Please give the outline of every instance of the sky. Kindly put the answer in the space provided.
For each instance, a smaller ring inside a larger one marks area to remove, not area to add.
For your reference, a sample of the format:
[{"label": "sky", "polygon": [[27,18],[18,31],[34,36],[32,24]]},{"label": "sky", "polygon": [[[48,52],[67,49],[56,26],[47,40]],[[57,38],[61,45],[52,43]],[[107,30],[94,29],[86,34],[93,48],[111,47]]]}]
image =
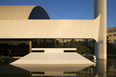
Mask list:
[{"label": "sky", "polygon": [[[0,0],[0,5],[40,5],[45,8],[49,15],[51,19],[94,19],[94,0]],[[116,0],[107,0],[107,26],[108,28],[112,27],[116,27]]]}]

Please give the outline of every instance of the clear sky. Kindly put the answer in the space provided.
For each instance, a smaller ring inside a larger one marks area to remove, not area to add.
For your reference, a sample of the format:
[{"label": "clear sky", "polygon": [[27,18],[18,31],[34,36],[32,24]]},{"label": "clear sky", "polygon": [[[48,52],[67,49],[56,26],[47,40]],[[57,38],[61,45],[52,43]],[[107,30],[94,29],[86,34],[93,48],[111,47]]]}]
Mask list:
[{"label": "clear sky", "polygon": [[[0,5],[40,5],[46,9],[52,20],[53,19],[94,19],[94,0],[0,0]],[[107,0],[107,5],[108,3],[107,10],[108,8],[107,13],[107,25],[108,29],[110,27],[116,27],[116,0]]]}]

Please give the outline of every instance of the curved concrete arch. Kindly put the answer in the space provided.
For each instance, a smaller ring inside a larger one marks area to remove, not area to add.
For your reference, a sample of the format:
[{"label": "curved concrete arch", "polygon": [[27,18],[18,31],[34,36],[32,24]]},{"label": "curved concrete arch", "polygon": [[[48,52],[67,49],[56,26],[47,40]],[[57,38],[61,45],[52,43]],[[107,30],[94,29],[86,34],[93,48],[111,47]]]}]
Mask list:
[{"label": "curved concrete arch", "polygon": [[[35,10],[43,13],[38,15],[41,16],[42,14],[43,18],[47,19],[51,19],[50,18],[47,12],[43,7],[39,6],[12,6],[6,5],[8,6],[4,5],[6,6],[0,6],[0,20],[28,20],[30,16],[31,12],[32,14],[34,10],[35,11]],[[42,17],[38,17],[40,18],[35,18],[38,19],[42,19]],[[34,19],[32,18],[31,18],[29,19]],[[33,13],[35,14],[35,12]]]},{"label": "curved concrete arch", "polygon": [[21,19],[26,20],[27,20],[30,14],[30,13],[35,6],[0,6],[0,20],[23,20]]}]

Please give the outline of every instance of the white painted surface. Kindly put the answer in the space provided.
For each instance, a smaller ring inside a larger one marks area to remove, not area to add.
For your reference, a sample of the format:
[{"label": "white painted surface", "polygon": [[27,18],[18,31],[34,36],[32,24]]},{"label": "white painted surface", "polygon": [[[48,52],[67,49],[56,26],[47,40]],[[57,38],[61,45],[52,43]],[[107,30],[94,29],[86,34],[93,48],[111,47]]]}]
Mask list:
[{"label": "white painted surface", "polygon": [[[95,19],[91,20],[27,20],[31,11],[34,6],[28,6],[30,7],[22,6],[4,6],[0,6],[0,19],[1,17],[0,24],[0,39],[19,39],[30,38],[28,39],[35,38],[92,38],[96,40],[95,48],[95,52],[96,58],[101,59],[107,59],[107,55],[106,48],[107,45],[106,40],[106,34],[107,16],[107,0],[94,0],[95,4]],[[24,8],[26,9],[21,9]],[[21,15],[18,15],[19,14]]]},{"label": "white painted surface", "polygon": [[98,32],[98,37],[95,44],[95,54],[97,59],[107,59],[107,37],[106,33],[107,25],[107,0],[94,0],[94,7],[95,5],[94,10],[94,14],[95,16],[93,17],[97,18],[100,14],[100,20]]},{"label": "white painted surface", "polygon": [[95,64],[84,57],[79,54],[75,52],[76,53],[72,52],[74,53],[44,53],[32,52],[27,55],[19,59],[14,62],[10,63],[14,65],[17,64]]},{"label": "white painted surface", "polygon": [[32,51],[40,50],[44,50],[44,53],[64,53],[64,50],[73,50],[73,51],[78,49],[74,48],[32,48]]},{"label": "white painted surface", "polygon": [[32,10],[35,6],[23,6],[21,5],[22,6],[15,5],[17,6],[13,5],[15,6],[7,5],[2,5],[4,6],[0,6],[0,20],[28,20],[30,14]]},{"label": "white painted surface", "polygon": [[99,22],[100,16],[96,19],[92,20],[0,20],[0,39],[9,38],[22,39],[27,38],[31,39],[32,38],[94,38],[96,41],[98,37]]}]

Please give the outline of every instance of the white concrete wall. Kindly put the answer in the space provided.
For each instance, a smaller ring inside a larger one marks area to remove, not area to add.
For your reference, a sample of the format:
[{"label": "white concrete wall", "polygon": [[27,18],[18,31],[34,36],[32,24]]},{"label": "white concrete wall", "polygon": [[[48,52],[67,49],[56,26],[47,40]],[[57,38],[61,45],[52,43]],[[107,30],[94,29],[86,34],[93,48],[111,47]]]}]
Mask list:
[{"label": "white concrete wall", "polygon": [[[10,8],[11,9],[9,13],[8,9],[9,10],[7,6],[6,5],[7,9],[5,9],[5,6],[0,6],[0,13],[1,17],[0,24],[0,39],[4,39],[5,38],[9,39],[16,38],[14,39],[19,39],[30,38],[28,39],[35,38],[92,38],[96,40],[96,44],[95,51],[96,57],[99,59],[107,59],[106,44],[106,31],[107,15],[106,10],[107,12],[107,0],[94,0],[95,2],[95,18],[97,19],[91,20],[28,20],[27,21],[27,16],[28,18],[30,12],[33,7],[34,6],[26,7],[23,8],[29,8],[26,13],[25,13],[24,12],[25,9],[21,10],[21,7],[19,7],[19,11],[18,12],[24,13],[24,14],[22,14],[21,19],[26,19],[26,20],[20,20],[20,18],[20,17],[17,12],[17,7],[14,8],[14,10]],[[16,20],[12,20],[11,18],[13,14],[15,14],[14,18]],[[8,15],[5,14],[4,13],[8,13]],[[16,13],[18,14],[16,16]],[[10,15],[11,13],[11,16],[9,16]],[[4,18],[7,17],[9,18]],[[11,7],[13,7],[12,5]],[[12,12],[16,12],[14,13]],[[24,16],[24,18],[22,17]],[[17,18],[18,16],[18,20]],[[2,15],[3,14],[3,17]]]},{"label": "white concrete wall", "polygon": [[17,39],[22,38],[22,39],[25,38],[94,38],[96,41],[98,37],[99,19],[100,17],[96,18],[98,19],[92,20],[0,20],[0,37],[1,39],[8,38],[19,38]]}]

